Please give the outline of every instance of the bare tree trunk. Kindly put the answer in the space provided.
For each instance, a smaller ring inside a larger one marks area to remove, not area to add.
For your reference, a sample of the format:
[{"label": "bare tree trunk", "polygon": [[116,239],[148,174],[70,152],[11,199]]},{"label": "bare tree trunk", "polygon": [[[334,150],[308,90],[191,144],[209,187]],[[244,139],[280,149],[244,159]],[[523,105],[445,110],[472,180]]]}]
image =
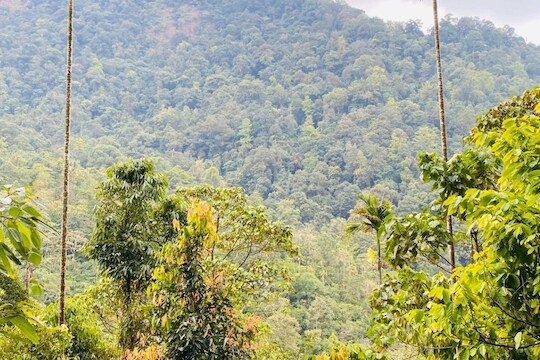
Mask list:
[{"label": "bare tree trunk", "polygon": [[378,253],[378,271],[379,281],[379,285],[382,285],[382,266],[381,247],[381,242],[379,237],[377,237]]},{"label": "bare tree trunk", "polygon": [[[436,54],[436,64],[438,84],[439,111],[440,119],[440,125],[441,147],[443,159],[446,163],[448,161],[447,138],[445,111],[442,70],[440,46],[439,25],[437,0],[433,0],[434,30]],[[452,238],[449,244],[449,260],[453,270],[455,267],[455,248]],[[447,222],[447,230],[451,237],[453,233],[452,217],[448,215]]]},{"label": "bare tree trunk", "polygon": [[28,261],[26,261],[25,282],[25,287],[28,292],[28,288],[29,289],[32,276],[32,266],[30,262]]},{"label": "bare tree trunk", "polygon": [[62,325],[65,321],[65,286],[66,268],[67,246],[67,231],[68,209],[69,181],[69,149],[71,114],[71,96],[72,74],[73,40],[73,0],[69,0],[68,7],[68,23],[67,46],[66,84],[66,99],[65,122],[65,135],[64,152],[63,175],[63,194],[62,217],[61,250],[60,288],[59,303],[59,324]]}]

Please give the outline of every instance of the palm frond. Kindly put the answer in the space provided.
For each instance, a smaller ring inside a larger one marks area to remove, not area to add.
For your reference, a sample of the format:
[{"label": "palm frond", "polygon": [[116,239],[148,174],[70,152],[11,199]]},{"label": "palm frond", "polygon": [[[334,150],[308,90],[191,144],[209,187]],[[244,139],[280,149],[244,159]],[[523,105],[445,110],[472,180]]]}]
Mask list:
[{"label": "palm frond", "polygon": [[365,231],[365,224],[364,224],[360,222],[348,222],[345,228],[345,233],[350,235],[351,234],[363,231]]},{"label": "palm frond", "polygon": [[361,193],[357,196],[361,203],[351,210],[350,214],[361,218],[361,221],[353,221],[348,224],[345,232],[349,234],[361,231],[367,232],[371,230],[378,234],[382,232],[387,219],[392,215],[391,203],[387,200],[380,202],[375,195],[367,193]]}]

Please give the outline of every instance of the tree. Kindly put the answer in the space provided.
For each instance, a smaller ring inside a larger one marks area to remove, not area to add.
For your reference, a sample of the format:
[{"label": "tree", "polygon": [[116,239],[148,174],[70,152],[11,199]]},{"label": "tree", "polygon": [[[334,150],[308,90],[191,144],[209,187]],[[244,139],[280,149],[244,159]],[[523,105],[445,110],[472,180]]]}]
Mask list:
[{"label": "tree", "polygon": [[[397,276],[377,289],[371,301],[374,309],[374,325],[371,330],[379,345],[385,346],[394,339],[416,346],[420,353],[439,358],[504,359],[518,359],[535,358],[540,355],[540,306],[538,301],[540,274],[537,266],[539,247],[536,237],[540,229],[538,202],[540,185],[538,163],[540,136],[540,89],[534,89],[491,110],[478,120],[478,125],[467,139],[470,148],[460,154],[458,161],[445,162],[435,156],[428,160],[424,159],[424,175],[438,185],[441,194],[435,208],[444,207],[434,213],[427,210],[419,217],[412,215],[397,220],[392,226],[386,255],[388,261],[398,269]],[[427,254],[456,239],[473,249],[471,257],[465,266],[455,268],[450,277],[442,273],[431,276],[425,271],[416,271],[418,254]],[[443,214],[450,214],[463,222],[464,231],[449,240],[443,226]],[[427,223],[417,220],[432,217]],[[404,227],[412,231],[400,231]]]},{"label": "tree", "polygon": [[372,231],[376,234],[377,248],[377,266],[379,278],[379,284],[382,284],[382,241],[385,235],[386,225],[392,215],[391,203],[388,201],[380,201],[373,195],[365,193],[362,193],[357,196],[362,203],[351,210],[351,215],[360,217],[361,218],[360,222],[348,222],[346,229],[346,233],[351,234],[360,231],[368,232]]},{"label": "tree", "polygon": [[141,298],[150,280],[155,260],[154,255],[159,246],[160,236],[164,230],[161,210],[164,205],[167,182],[164,176],[156,174],[153,163],[149,160],[131,160],[111,167],[107,172],[108,179],[100,184],[97,193],[98,204],[95,217],[96,225],[86,249],[89,256],[97,261],[103,273],[112,278],[121,291],[123,316],[121,328],[122,330],[120,342],[125,349],[132,349],[136,345],[141,325],[137,309],[137,305],[143,301]]},{"label": "tree", "polygon": [[64,151],[63,174],[62,212],[61,249],[60,281],[59,300],[59,324],[62,325],[65,319],[65,284],[66,270],[67,242],[68,228],[67,230],[68,212],[69,190],[69,153],[70,137],[71,115],[72,60],[73,56],[73,0],[69,0],[68,7],[67,53],[66,73],[65,116],[65,132]]},{"label": "tree", "polygon": [[179,222],[174,222],[179,234],[178,239],[165,245],[159,255],[159,260],[154,273],[155,282],[150,288],[153,296],[158,327],[163,331],[166,344],[168,357],[172,359],[193,359],[206,358],[210,359],[241,358],[249,358],[249,354],[252,349],[252,341],[257,332],[255,324],[243,319],[241,314],[234,306],[233,297],[225,283],[227,278],[225,274],[227,270],[214,263],[209,255],[219,241],[210,208],[206,203],[191,204],[188,211],[187,224],[181,228]]},{"label": "tree", "polygon": [[[0,199],[0,335],[14,336],[10,332],[1,327],[4,323],[10,324],[16,327],[26,339],[34,343],[38,343],[38,336],[32,324],[36,322],[30,316],[32,306],[28,298],[28,292],[22,289],[17,279],[17,268],[13,265],[20,265],[27,262],[38,266],[41,262],[41,235],[37,225],[43,222],[40,214],[35,208],[28,204],[29,196],[25,188],[14,188],[10,185],[3,185]],[[39,294],[42,290],[36,281],[32,280],[29,289],[31,294]]]},{"label": "tree", "polygon": [[178,233],[177,239],[166,242],[158,256],[153,283],[150,288],[154,303],[155,325],[166,341],[168,355],[172,358],[246,358],[255,348],[255,336],[258,332],[259,317],[248,313],[248,309],[258,306],[283,287],[287,279],[286,272],[275,260],[280,256],[296,254],[296,248],[293,244],[291,231],[285,226],[269,221],[263,207],[253,207],[247,204],[247,197],[239,188],[221,189],[205,187],[178,190],[173,200],[187,207],[187,221],[172,220]]},{"label": "tree", "polygon": [[240,188],[215,188],[207,186],[177,189],[176,194],[186,205],[196,200],[205,201],[211,208],[220,241],[213,246],[209,254],[212,259],[225,263],[234,268],[231,274],[232,278],[226,283],[235,287],[234,292],[245,301],[267,297],[280,288],[286,275],[281,267],[274,261],[281,256],[296,255],[298,251],[292,240],[292,233],[290,228],[278,222],[274,222],[269,219],[265,208],[261,206],[255,207],[248,204],[248,198]]},{"label": "tree", "polygon": [[[117,358],[118,352],[118,348],[113,340],[113,334],[107,333],[103,323],[104,318],[100,318],[101,314],[94,310],[96,300],[87,294],[77,294],[67,299],[66,304],[66,314],[65,325],[71,337],[71,341],[64,354],[71,359],[89,360],[96,359],[107,359]],[[53,305],[47,306],[46,321],[52,326],[58,326],[59,316],[57,307]]]},{"label": "tree", "polygon": [[[442,157],[445,162],[448,161],[447,138],[445,108],[444,95],[443,80],[441,56],[439,28],[438,9],[437,0],[433,0],[434,31],[436,55],[436,63],[438,87],[439,109],[440,124],[441,146]],[[456,266],[455,257],[455,247],[453,242],[450,242],[448,246],[449,250],[449,259],[452,269]],[[451,236],[453,231],[452,218],[451,216],[447,216],[446,223],[447,221],[447,231]]]}]

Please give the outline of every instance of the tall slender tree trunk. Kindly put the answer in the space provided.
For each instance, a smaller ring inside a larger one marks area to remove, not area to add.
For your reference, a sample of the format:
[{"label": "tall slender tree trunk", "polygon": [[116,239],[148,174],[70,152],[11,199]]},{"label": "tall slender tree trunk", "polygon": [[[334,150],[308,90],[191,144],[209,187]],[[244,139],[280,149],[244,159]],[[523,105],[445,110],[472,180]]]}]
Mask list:
[{"label": "tall slender tree trunk", "polygon": [[382,285],[382,266],[381,241],[379,236],[377,236],[378,255],[378,271],[379,281],[379,285]]},{"label": "tall slender tree trunk", "polygon": [[[447,138],[445,111],[443,81],[441,58],[439,29],[438,10],[437,0],[433,0],[434,31],[436,54],[436,65],[438,85],[439,112],[440,118],[440,125],[441,147],[443,159],[446,163],[448,161]],[[455,248],[452,238],[449,245],[449,261],[453,270],[455,267]],[[451,236],[453,233],[453,228],[452,217],[448,216],[446,221],[447,225],[447,231]]]},{"label": "tall slender tree trunk", "polygon": [[65,321],[65,286],[66,268],[67,246],[67,231],[68,209],[69,181],[69,148],[70,136],[71,114],[71,96],[72,74],[73,40],[73,0],[68,0],[68,22],[67,45],[66,85],[66,98],[65,121],[65,135],[64,152],[63,175],[63,194],[62,217],[61,250],[60,288],[59,301],[59,324],[62,325]]}]

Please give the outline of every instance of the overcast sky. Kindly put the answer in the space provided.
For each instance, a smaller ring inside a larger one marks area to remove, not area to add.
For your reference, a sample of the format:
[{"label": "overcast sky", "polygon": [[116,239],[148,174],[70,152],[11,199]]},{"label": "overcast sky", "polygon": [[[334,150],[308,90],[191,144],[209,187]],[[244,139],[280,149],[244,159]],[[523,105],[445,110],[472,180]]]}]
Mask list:
[{"label": "overcast sky", "polygon": [[[526,40],[540,45],[540,0],[439,0],[439,16],[450,14],[459,17],[471,16],[489,20],[500,26],[509,25],[515,29],[518,35],[523,36]],[[401,21],[414,20],[421,20],[424,25],[429,27],[433,23],[432,12],[432,0],[346,0],[351,6],[365,10],[367,14],[389,20]]]}]

